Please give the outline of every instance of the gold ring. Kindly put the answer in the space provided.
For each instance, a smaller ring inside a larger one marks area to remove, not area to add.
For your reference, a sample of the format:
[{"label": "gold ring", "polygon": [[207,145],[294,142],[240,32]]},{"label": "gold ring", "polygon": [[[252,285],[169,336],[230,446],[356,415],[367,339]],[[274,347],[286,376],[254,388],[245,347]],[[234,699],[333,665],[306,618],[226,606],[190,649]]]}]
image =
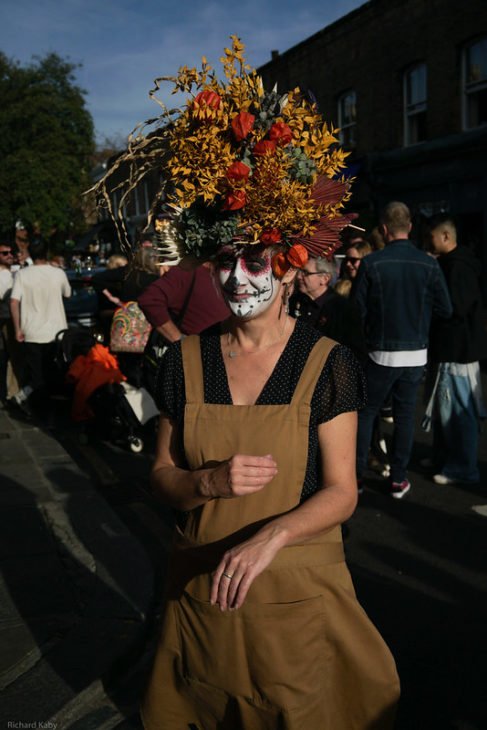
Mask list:
[{"label": "gold ring", "polygon": [[228,577],[226,578],[232,579],[233,575],[234,574],[228,574],[230,573],[223,572],[223,576]]}]

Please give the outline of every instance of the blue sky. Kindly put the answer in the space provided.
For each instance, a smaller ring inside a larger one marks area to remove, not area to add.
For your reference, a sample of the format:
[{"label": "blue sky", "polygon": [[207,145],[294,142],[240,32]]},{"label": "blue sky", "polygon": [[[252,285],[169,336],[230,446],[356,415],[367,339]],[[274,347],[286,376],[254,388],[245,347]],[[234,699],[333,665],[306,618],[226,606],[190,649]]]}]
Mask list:
[{"label": "blue sky", "polygon": [[[234,0],[199,2],[195,0],[115,0],[2,0],[0,16],[0,51],[24,64],[34,56],[53,51],[83,66],[77,73],[78,84],[87,91],[87,105],[93,117],[98,138],[126,137],[138,123],[159,113],[159,106],[147,96],[154,78],[164,75],[174,75],[180,65],[199,66],[203,54],[220,75],[219,58],[232,33],[238,35],[245,44],[248,62],[254,67],[269,61],[272,48],[282,52],[363,4],[365,0],[269,0],[247,0],[239,3]],[[160,94],[161,100],[169,102],[171,86],[167,84],[168,95]]]}]

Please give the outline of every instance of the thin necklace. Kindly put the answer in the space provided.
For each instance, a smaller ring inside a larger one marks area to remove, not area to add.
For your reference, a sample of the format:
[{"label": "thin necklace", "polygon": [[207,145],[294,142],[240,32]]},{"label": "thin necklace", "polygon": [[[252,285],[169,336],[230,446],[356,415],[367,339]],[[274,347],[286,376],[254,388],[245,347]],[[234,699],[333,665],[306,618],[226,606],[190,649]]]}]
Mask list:
[{"label": "thin necklace", "polygon": [[286,317],[283,327],[277,339],[263,346],[256,348],[252,350],[237,352],[231,348],[230,341],[230,332],[227,333],[227,343],[229,350],[228,356],[232,358],[245,355],[252,354],[258,351],[262,351],[269,348],[281,340],[283,337],[287,327],[288,317]]}]

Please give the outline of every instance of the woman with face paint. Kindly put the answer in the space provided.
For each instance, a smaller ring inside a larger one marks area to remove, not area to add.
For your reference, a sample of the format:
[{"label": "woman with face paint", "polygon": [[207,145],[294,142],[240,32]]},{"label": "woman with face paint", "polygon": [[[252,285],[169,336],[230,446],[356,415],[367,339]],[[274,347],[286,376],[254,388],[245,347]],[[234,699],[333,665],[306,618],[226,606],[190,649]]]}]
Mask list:
[{"label": "woman with face paint", "polygon": [[[169,347],[159,370],[156,399],[161,411],[157,449],[151,480],[156,497],[176,510],[176,526],[168,576],[164,616],[154,666],[142,707],[142,719],[146,730],[315,730],[391,730],[399,684],[392,655],[358,603],[344,558],[340,524],[352,514],[358,498],[355,471],[356,411],[364,402],[362,372],[352,352],[287,314],[287,302],[297,269],[304,266],[309,255],[331,255],[339,244],[338,233],[349,221],[338,210],[347,198],[348,182],[337,179],[344,159],[312,102],[296,92],[284,95],[264,91],[261,80],[244,65],[240,40],[235,37],[223,60],[228,85],[217,83],[204,62],[202,75],[182,67],[176,85],[182,90],[198,89],[184,110],[164,128],[164,174],[171,207],[156,222],[161,251],[213,262],[215,286],[220,286],[231,313],[229,318],[198,336],[188,336]],[[131,170],[138,159],[152,160],[159,136],[148,143],[134,140],[126,157]]]},{"label": "woman with face paint", "polygon": [[[286,302],[297,269],[292,267],[277,277],[272,264],[280,249],[237,243],[220,248],[214,268],[232,316],[202,336],[186,338],[169,349],[160,377],[157,396],[162,412],[152,484],[159,499],[177,509],[177,525],[170,571],[168,604],[154,670],[142,709],[145,728],[290,728],[365,729],[374,720],[377,728],[391,728],[399,686],[392,656],[356,600],[343,553],[340,524],[352,514],[357,498],[354,458],[357,407],[363,402],[360,371],[350,350],[322,337],[312,327],[287,315]],[[354,696],[346,700],[342,690],[352,682]]]}]

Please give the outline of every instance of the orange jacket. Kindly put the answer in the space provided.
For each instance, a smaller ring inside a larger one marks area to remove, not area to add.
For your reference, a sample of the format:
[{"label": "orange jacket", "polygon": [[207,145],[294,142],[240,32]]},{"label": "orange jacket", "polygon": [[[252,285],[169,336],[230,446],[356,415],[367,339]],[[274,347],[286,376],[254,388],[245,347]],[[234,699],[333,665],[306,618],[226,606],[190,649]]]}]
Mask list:
[{"label": "orange jacket", "polygon": [[92,418],[94,414],[87,401],[91,394],[99,387],[108,383],[119,383],[127,378],[120,371],[116,357],[110,353],[108,349],[102,345],[96,344],[91,348],[86,356],[80,355],[73,361],[66,375],[66,381],[75,384],[72,406],[72,417],[76,422]]}]

